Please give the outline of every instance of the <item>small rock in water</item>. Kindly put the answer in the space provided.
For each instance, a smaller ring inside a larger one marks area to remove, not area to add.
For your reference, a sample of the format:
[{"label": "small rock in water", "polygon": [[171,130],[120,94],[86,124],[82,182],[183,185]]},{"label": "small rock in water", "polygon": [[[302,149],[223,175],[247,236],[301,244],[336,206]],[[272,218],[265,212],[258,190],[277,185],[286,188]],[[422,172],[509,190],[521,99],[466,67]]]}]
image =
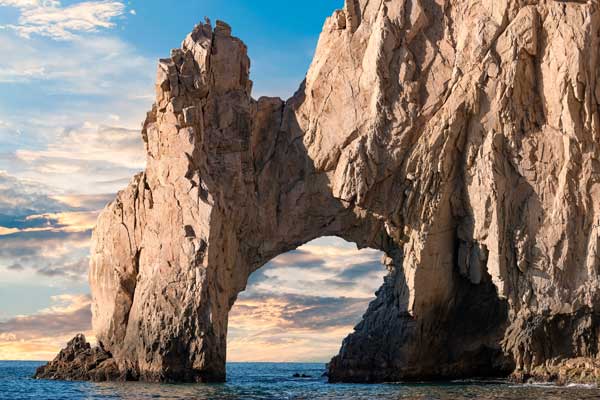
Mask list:
[{"label": "small rock in water", "polygon": [[310,378],[313,376],[305,374],[294,373],[293,377],[296,378]]},{"label": "small rock in water", "polygon": [[87,341],[83,334],[78,334],[73,338],[54,360],[45,365],[38,368],[34,377],[37,379],[53,379],[74,381],[83,380],[99,381],[114,380],[120,379],[120,375],[118,367],[111,354],[104,349],[101,344],[96,347],[92,347]]}]

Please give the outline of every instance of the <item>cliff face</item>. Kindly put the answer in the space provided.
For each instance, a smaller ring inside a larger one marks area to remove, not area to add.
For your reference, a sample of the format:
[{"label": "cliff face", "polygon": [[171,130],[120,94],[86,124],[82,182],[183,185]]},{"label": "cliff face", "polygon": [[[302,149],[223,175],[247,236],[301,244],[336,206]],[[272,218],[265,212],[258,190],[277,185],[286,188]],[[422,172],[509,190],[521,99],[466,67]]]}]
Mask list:
[{"label": "cliff face", "polygon": [[346,5],[326,21],[311,68],[298,92],[286,102],[276,98],[252,99],[246,48],[225,23],[199,25],[158,68],[155,104],[141,131],[148,152],[147,168],[103,211],[94,234],[90,278],[93,300],[93,329],[123,379],[156,381],[218,381],[224,379],[228,313],[251,273],[274,257],[322,235],[332,235],[385,252],[389,275],[361,321],[329,365],[331,381],[378,381],[499,375],[549,375],[568,359],[598,356],[600,331],[600,107],[600,10],[597,2],[540,0],[346,0]]}]

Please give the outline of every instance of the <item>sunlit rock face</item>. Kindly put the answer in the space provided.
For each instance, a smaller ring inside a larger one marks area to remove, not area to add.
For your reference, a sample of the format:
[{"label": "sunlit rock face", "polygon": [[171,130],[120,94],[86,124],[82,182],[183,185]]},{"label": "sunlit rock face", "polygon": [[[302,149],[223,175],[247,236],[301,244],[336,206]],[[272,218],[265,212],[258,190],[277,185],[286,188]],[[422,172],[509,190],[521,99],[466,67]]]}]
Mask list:
[{"label": "sunlit rock face", "polygon": [[349,0],[325,22],[312,66],[298,92],[287,102],[277,98],[252,99],[246,48],[225,23],[199,25],[158,68],[155,104],[141,131],[147,148],[147,166],[102,214],[95,231],[90,274],[95,334],[119,366],[122,378],[155,381],[220,381],[224,379],[228,313],[251,273],[276,256],[320,236],[332,235],[385,252],[389,273],[374,302],[329,365],[329,380],[364,382],[480,376],[544,374],[547,366],[578,357],[597,357],[599,349],[600,107],[600,15],[598,2],[538,0]]}]

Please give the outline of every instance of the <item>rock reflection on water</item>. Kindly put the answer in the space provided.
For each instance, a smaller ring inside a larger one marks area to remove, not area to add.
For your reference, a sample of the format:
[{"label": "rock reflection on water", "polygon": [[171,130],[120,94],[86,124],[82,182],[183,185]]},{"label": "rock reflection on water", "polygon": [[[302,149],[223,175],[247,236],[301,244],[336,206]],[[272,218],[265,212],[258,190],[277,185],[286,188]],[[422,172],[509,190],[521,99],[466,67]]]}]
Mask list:
[{"label": "rock reflection on water", "polygon": [[[427,400],[515,400],[526,399],[549,400],[577,400],[600,399],[600,389],[585,386],[559,387],[548,385],[514,385],[501,381],[465,381],[435,384],[387,384],[365,385],[329,384],[320,376],[324,371],[323,364],[267,363],[233,363],[228,365],[229,382],[222,384],[202,384],[168,385],[137,383],[104,383],[37,381],[30,378],[40,363],[28,362],[0,362],[0,399],[68,399],[109,399],[140,400],[151,399],[178,400],[182,399],[209,400],[229,400],[238,399],[271,400],[289,399],[300,400],[337,400],[341,399],[356,400],[376,399]],[[310,378],[293,378],[295,373],[313,376]]]}]

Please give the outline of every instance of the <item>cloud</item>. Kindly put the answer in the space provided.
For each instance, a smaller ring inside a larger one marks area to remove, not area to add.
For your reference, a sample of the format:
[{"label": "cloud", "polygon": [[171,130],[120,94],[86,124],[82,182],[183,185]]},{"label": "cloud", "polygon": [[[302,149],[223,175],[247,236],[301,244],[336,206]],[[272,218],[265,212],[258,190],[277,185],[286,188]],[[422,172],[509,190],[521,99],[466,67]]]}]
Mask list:
[{"label": "cloud", "polygon": [[26,216],[25,221],[28,222],[32,222],[37,225],[45,228],[41,229],[56,231],[67,232],[84,232],[92,229],[95,225],[98,215],[98,210],[93,211],[77,212],[48,213],[44,214]]},{"label": "cloud", "polygon": [[374,262],[366,262],[348,266],[340,273],[336,276],[340,279],[354,280],[357,279],[362,278],[375,273],[381,273],[383,267],[382,266],[381,262],[378,261]]},{"label": "cloud", "polygon": [[[31,214],[71,210],[72,208],[55,198],[51,195],[58,195],[57,191],[49,187],[39,183],[26,180],[22,180],[10,175],[3,171],[0,171],[0,225],[6,226],[7,221],[17,219]],[[9,227],[15,227],[10,224]]]},{"label": "cloud", "polygon": [[24,268],[21,264],[17,263],[15,263],[7,267],[7,269],[15,271],[20,271],[24,270]]},{"label": "cloud", "polygon": [[268,281],[272,279],[267,273],[268,268],[267,267],[263,267],[258,270],[252,273],[248,279],[248,281],[247,286],[251,287],[259,284],[263,282]]},{"label": "cloud", "polygon": [[[78,39],[59,45],[43,40],[24,40],[10,35],[0,35],[0,48],[6,51],[0,62],[0,85],[6,96],[17,99],[0,110],[0,147],[5,151],[0,156],[0,167],[19,177],[45,183],[73,193],[81,192],[80,186],[86,194],[114,193],[125,185],[130,177],[144,167],[145,156],[139,126],[151,104],[152,86],[155,62],[137,53],[136,49],[117,38],[95,36],[88,41]],[[26,93],[40,93],[44,95],[34,99]]]},{"label": "cloud", "polygon": [[27,38],[35,34],[61,40],[71,40],[81,33],[95,32],[101,29],[113,28],[115,24],[114,20],[125,13],[125,5],[119,1],[86,1],[63,7],[60,2],[55,0],[0,0],[0,6],[9,6],[19,9],[20,15],[17,23],[4,26],[15,31],[20,35]]},{"label": "cloud", "polygon": [[54,143],[49,143],[45,148],[33,150],[23,149],[11,154],[0,154],[0,165],[17,170],[20,177],[31,182],[44,182],[60,189],[62,193],[57,190],[48,197],[52,200],[60,199],[63,193],[75,193],[99,196],[116,192],[125,186],[132,176],[145,167],[145,153],[139,131],[116,127],[98,126],[91,124],[84,124],[81,126],[73,127],[61,133]]},{"label": "cloud", "polygon": [[356,246],[338,238],[329,237],[316,240],[274,259],[251,275],[246,290],[240,294],[230,313],[228,343],[228,359],[238,361],[328,361],[339,349],[340,343],[360,320],[387,272],[380,261],[382,253],[371,249],[358,250]]},{"label": "cloud", "polygon": [[[138,127],[152,101],[155,61],[139,53],[138,49],[115,35],[96,31],[90,27],[96,24],[100,30],[124,16],[110,17],[112,11],[124,8],[122,1],[53,2],[39,1],[0,0],[0,6],[14,7],[19,14],[19,25],[59,26],[78,33],[67,41],[56,41],[44,35],[32,35],[27,40],[12,30],[0,31],[0,46],[4,51],[0,63],[0,87],[10,102],[0,107],[0,168],[23,180],[43,183],[54,188],[54,192],[45,191],[50,199],[49,204],[59,196],[79,194],[98,195],[115,192],[126,186],[131,177],[144,167],[144,150]],[[63,210],[30,210],[38,213],[64,211]],[[3,223],[0,214],[0,225],[7,229],[17,228]],[[13,212],[5,216],[16,216]]]},{"label": "cloud", "polygon": [[0,269],[6,269],[2,273],[4,282],[17,282],[28,279],[30,273],[51,279],[53,284],[58,279],[68,282],[84,282],[87,276],[89,247],[92,229],[95,224],[99,211],[115,195],[60,195],[52,188],[15,178],[5,173],[0,173]]},{"label": "cloud", "polygon": [[78,38],[64,43],[36,39],[26,40],[8,33],[0,35],[0,46],[4,51],[0,64],[0,86],[6,98],[14,99],[0,108],[0,149],[0,168],[24,180],[41,182],[59,189],[57,195],[77,193],[91,195],[114,193],[126,186],[131,177],[144,167],[145,156],[139,126],[152,102],[155,62],[139,54],[135,48],[118,38],[94,35],[87,40]]},{"label": "cloud", "polygon": [[312,241],[298,249],[279,256],[272,260],[250,276],[248,286],[249,290],[319,296],[326,292],[329,296],[367,297],[372,296],[374,292],[381,284],[386,271],[380,261],[382,252],[371,249],[358,250],[355,245],[351,245],[339,238],[328,238]]},{"label": "cloud", "polygon": [[229,315],[228,359],[238,361],[326,361],[337,352],[343,339],[360,320],[371,298],[343,298],[308,296],[260,292],[262,293],[242,294]]},{"label": "cloud", "polygon": [[333,328],[354,326],[363,314],[372,298],[357,298],[310,296],[263,292],[257,292],[246,295],[242,295],[236,304],[230,318],[233,324],[263,320],[270,320],[275,322],[277,327],[289,329],[325,330]]},{"label": "cloud", "polygon": [[56,0],[0,0],[0,6],[8,6],[17,8],[22,9],[33,9],[43,7],[57,6],[61,3]]},{"label": "cloud", "polygon": [[308,250],[302,249],[297,249],[288,252],[277,257],[270,262],[271,267],[282,267],[284,266],[288,268],[301,268],[306,269],[319,268],[326,264],[326,260]]},{"label": "cloud", "polygon": [[0,334],[7,335],[12,335],[18,339],[34,339],[47,336],[56,336],[86,331],[90,330],[91,322],[90,297],[86,295],[62,295],[58,296],[54,296],[50,299],[54,304],[36,314],[28,316],[18,316],[9,320],[4,322],[0,322]]},{"label": "cloud", "polygon": [[59,194],[60,190],[32,181],[19,179],[0,170],[0,236],[26,231],[55,230],[62,230],[68,232],[75,232],[89,230],[94,226],[99,210],[114,198],[114,194],[84,195]]},{"label": "cloud", "polygon": [[66,281],[85,282],[87,278],[89,247],[91,236],[91,231],[69,232],[58,230],[48,230],[38,231],[34,230],[14,233],[9,235],[0,236],[0,268],[6,268],[2,273],[4,282],[20,282],[29,277],[25,272],[30,271],[38,276],[52,278],[49,282],[56,283],[58,278]]},{"label": "cloud", "polygon": [[78,295],[66,294],[51,297],[51,306],[32,315],[15,317],[0,323],[0,360],[30,359],[45,360],[53,358],[56,354],[66,343],[74,335],[82,332],[88,334],[88,339],[92,339],[90,334],[91,326],[91,312],[90,308],[91,300],[88,295]]},{"label": "cloud", "polygon": [[62,263],[57,266],[55,265],[45,265],[38,269],[37,272],[42,275],[49,277],[65,277],[77,280],[86,278],[89,266],[89,257],[84,257],[68,263]]},{"label": "cloud", "polygon": [[33,163],[39,162],[41,166],[46,166],[46,170],[43,169],[39,172],[54,172],[49,165],[56,165],[60,172],[78,172],[77,165],[69,170],[69,165],[101,161],[132,169],[143,169],[145,165],[145,153],[143,149],[143,143],[139,130],[126,129],[118,127],[100,126],[90,123],[84,123],[83,125],[67,129],[59,136],[58,141],[49,144],[45,150],[18,150],[16,154],[18,158],[26,162]]},{"label": "cloud", "polygon": [[[237,362],[327,362],[339,351],[341,342],[348,333],[346,329],[326,333],[304,332],[273,332],[267,335],[230,339],[227,345],[227,361]],[[239,333],[243,335],[244,331]]]},{"label": "cloud", "polygon": [[42,83],[45,94],[65,93],[86,94],[109,94],[114,96],[113,103],[118,102],[117,93],[126,100],[146,100],[151,99],[155,68],[155,61],[140,55],[134,47],[117,37],[94,35],[84,38],[77,37],[65,43],[54,43],[44,39],[26,40],[15,35],[3,34],[0,38],[0,45],[4,50],[0,65],[0,83]]},{"label": "cloud", "polygon": [[75,194],[53,195],[51,198],[61,203],[79,210],[88,211],[101,210],[116,197],[112,192],[107,194],[95,194],[91,195]]}]

